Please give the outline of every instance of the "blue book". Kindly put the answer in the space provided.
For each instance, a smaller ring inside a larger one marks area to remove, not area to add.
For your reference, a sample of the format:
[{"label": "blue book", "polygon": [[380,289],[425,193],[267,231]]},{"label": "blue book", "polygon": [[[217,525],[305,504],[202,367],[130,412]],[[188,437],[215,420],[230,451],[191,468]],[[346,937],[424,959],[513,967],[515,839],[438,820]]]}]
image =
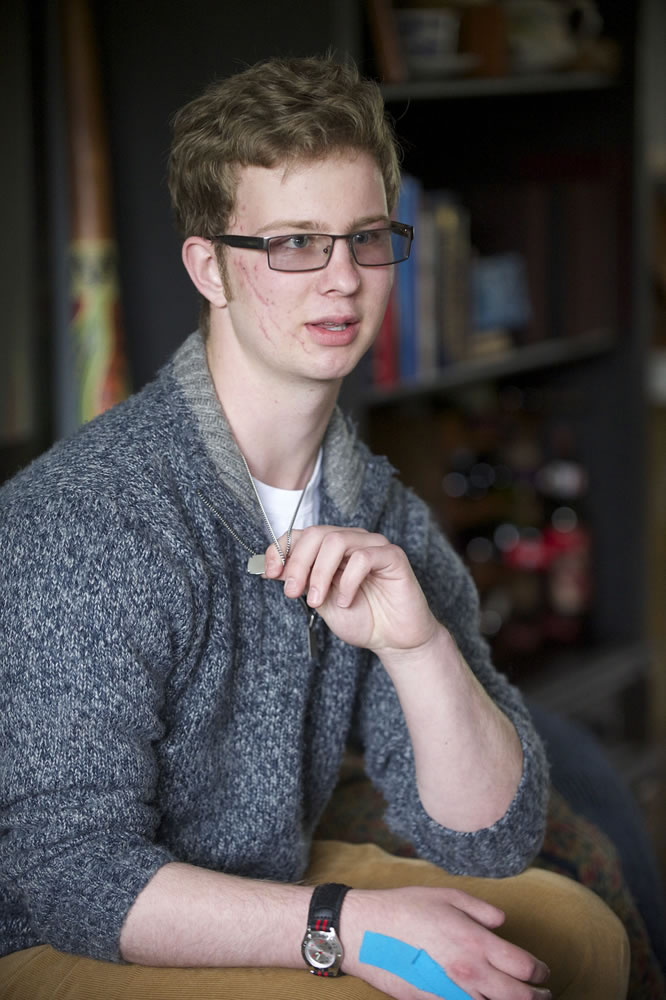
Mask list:
[{"label": "blue book", "polygon": [[420,181],[408,174],[403,174],[397,209],[397,220],[414,226],[415,232],[410,258],[397,266],[396,287],[397,315],[398,319],[399,377],[406,380],[417,378],[420,373],[419,340],[417,327],[418,309],[418,225],[422,196],[422,187]]}]

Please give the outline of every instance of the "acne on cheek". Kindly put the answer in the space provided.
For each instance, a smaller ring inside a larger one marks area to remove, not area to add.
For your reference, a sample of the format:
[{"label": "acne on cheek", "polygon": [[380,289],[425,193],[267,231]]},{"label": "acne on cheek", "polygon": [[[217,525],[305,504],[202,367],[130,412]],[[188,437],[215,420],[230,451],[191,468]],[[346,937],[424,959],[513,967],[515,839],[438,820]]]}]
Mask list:
[{"label": "acne on cheek", "polygon": [[[297,342],[302,349],[304,353],[308,354],[312,353],[312,346],[309,342],[305,333],[300,324],[301,323],[296,323],[296,330],[291,335],[293,340]],[[288,315],[288,319],[291,319],[291,316],[297,311],[293,310]]]},{"label": "acne on cheek", "polygon": [[[276,300],[273,296],[262,291],[262,284],[265,278],[265,273],[260,263],[248,265],[244,262],[238,262],[238,269],[253,294],[266,309],[274,309]],[[278,340],[284,335],[280,325],[269,316],[269,321],[264,317],[257,320],[258,329],[267,341],[272,344],[277,333]],[[304,332],[294,333],[294,338],[306,354],[311,354],[311,346],[308,342]]]},{"label": "acne on cheek", "polygon": [[238,269],[243,275],[246,281],[253,293],[263,305],[270,307],[274,306],[274,300],[261,291],[261,282],[259,276],[259,268],[257,264],[249,267],[244,263],[238,263]]},{"label": "acne on cheek", "polygon": [[[243,265],[243,269],[247,282],[253,293],[261,304],[268,310],[274,310],[276,303],[275,297],[262,291],[262,284],[265,279],[265,272],[260,263],[249,267]],[[268,342],[273,344],[276,337],[279,342],[283,332],[278,321],[273,319],[271,313],[266,317],[258,317],[258,328]]]},{"label": "acne on cheek", "polygon": [[307,340],[304,333],[299,333],[294,336],[294,338],[297,342],[305,354],[309,354],[312,353],[312,347]]},{"label": "acne on cheek", "polygon": [[273,342],[272,338],[267,328],[263,321],[259,321],[258,325],[260,331],[264,337],[268,342],[272,344]]}]

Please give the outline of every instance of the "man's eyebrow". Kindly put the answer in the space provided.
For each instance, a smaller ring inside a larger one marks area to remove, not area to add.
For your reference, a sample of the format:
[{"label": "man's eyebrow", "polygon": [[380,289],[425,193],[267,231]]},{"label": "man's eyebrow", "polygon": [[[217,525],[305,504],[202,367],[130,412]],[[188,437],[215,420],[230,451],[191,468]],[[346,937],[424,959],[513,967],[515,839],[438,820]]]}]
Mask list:
[{"label": "man's eyebrow", "polygon": [[274,230],[286,230],[290,231],[305,230],[313,232],[317,232],[321,231],[321,224],[314,220],[277,219],[279,220],[274,220],[259,228],[256,232],[260,234]]},{"label": "man's eyebrow", "polygon": [[[326,223],[314,220],[278,219],[270,222],[256,230],[256,236],[275,230],[322,232],[328,231]],[[364,227],[378,222],[382,222],[388,225],[390,221],[389,216],[384,214],[361,217],[353,221],[347,229],[347,232],[352,233]]]},{"label": "man's eyebrow", "polygon": [[363,228],[363,227],[380,222],[384,223],[385,225],[389,225],[391,220],[387,214],[381,214],[380,215],[366,216],[359,218],[352,223],[348,230],[349,232],[353,232]]}]

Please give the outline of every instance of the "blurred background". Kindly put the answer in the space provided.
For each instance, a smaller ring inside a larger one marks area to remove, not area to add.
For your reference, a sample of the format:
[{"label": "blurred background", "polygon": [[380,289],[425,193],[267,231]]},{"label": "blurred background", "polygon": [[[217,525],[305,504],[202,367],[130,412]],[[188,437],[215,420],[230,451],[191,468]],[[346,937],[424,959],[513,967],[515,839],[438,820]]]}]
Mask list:
[{"label": "blurred background", "polygon": [[105,0],[3,1],[1,18],[0,297],[0,479],[6,479],[60,438],[147,382],[197,324],[198,303],[180,261],[180,244],[171,222],[165,176],[172,114],[212,80],[272,54],[348,53],[381,84],[404,149],[404,181],[397,217],[416,226],[415,253],[398,280],[377,344],[345,387],[343,400],[370,441],[428,501],[470,566],[481,594],[482,626],[500,665],[540,703],[584,724],[598,739],[638,802],[665,872],[666,796],[663,791],[666,718],[666,5],[663,1],[519,0],[410,4],[355,0],[207,2]]}]

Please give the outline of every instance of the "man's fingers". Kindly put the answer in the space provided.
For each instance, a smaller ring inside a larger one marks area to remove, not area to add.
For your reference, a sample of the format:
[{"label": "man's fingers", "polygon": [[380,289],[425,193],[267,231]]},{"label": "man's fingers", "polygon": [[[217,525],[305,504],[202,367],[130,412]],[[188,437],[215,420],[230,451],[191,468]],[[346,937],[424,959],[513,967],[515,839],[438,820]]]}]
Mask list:
[{"label": "man's fingers", "polygon": [[505,914],[501,909],[486,901],[471,895],[462,890],[450,889],[447,893],[447,901],[455,906],[484,927],[493,930],[504,924]]},{"label": "man's fingers", "polygon": [[[263,575],[268,578],[276,579],[281,576],[284,568],[280,556],[274,543],[271,543],[264,552],[265,561]],[[283,553],[285,552],[286,538],[286,534],[277,540]],[[292,546],[293,544],[293,533],[292,531]]]},{"label": "man's fingers", "polygon": [[346,562],[337,582],[337,592],[336,603],[341,607],[347,607],[351,605],[365,579],[373,572],[380,573],[389,569],[396,563],[396,556],[399,550],[387,543],[383,545],[354,549],[347,557]]},{"label": "man's fingers", "polygon": [[488,957],[491,964],[497,969],[506,974],[526,983],[537,984],[544,984],[550,975],[550,971],[547,965],[530,953],[497,936]]},{"label": "man's fingers", "polygon": [[[265,575],[270,578],[284,579],[286,596],[298,597],[306,591],[312,598],[312,606],[316,606],[325,600],[332,582],[338,573],[345,570],[349,557],[357,548],[361,550],[387,544],[383,537],[360,529],[319,526],[301,531],[292,532],[291,552],[283,568],[274,546],[269,546],[266,552],[266,566]],[[286,535],[278,540],[284,553],[286,544]]]},{"label": "man's fingers", "polygon": [[[533,955],[496,935],[492,940],[492,948],[489,954],[489,961],[496,969],[523,982],[538,984],[545,982],[550,974],[548,966]],[[504,923],[505,915],[502,910],[487,902],[455,889],[450,897],[450,901],[478,923],[490,930],[495,930]]]}]

